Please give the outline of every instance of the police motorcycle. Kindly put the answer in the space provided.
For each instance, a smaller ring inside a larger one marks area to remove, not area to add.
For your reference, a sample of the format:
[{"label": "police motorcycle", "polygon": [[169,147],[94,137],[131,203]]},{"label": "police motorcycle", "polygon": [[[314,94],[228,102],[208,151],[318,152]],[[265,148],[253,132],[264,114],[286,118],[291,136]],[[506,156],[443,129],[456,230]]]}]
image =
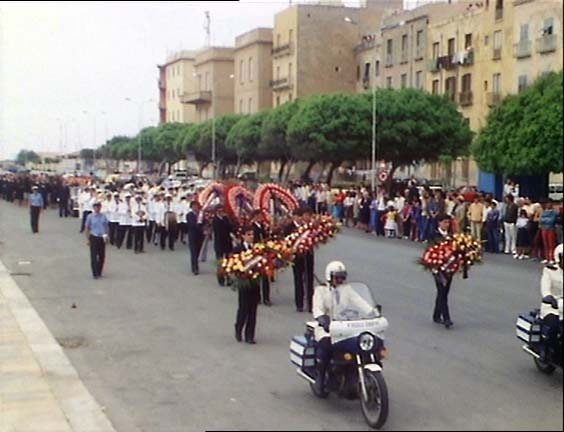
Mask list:
[{"label": "police motorcycle", "polygon": [[364,314],[353,306],[339,311],[329,325],[329,331],[331,343],[331,358],[327,370],[326,384],[321,391],[316,383],[319,360],[316,355],[317,343],[314,336],[315,329],[321,324],[317,321],[307,322],[305,335],[293,336],[290,346],[290,360],[297,368],[296,373],[308,382],[314,395],[322,399],[328,397],[329,393],[336,393],[339,397],[351,400],[360,399],[361,409],[367,423],[371,428],[380,429],[387,420],[389,404],[387,387],[382,372],[382,360],[388,356],[384,343],[384,332],[388,326],[388,322],[381,314],[381,306],[376,304],[368,286],[363,283],[349,283],[348,285],[372,308],[371,314]]},{"label": "police motorcycle", "polygon": [[[522,347],[523,350],[533,357],[534,364],[540,372],[549,375],[553,373],[557,367],[562,369],[563,365],[563,357],[562,346],[563,340],[562,321],[560,321],[560,326],[556,339],[556,343],[550,343],[548,335],[548,328],[540,317],[540,309],[537,308],[527,314],[520,315],[516,324],[516,332],[517,338],[526,343]],[[543,304],[551,305],[553,309],[562,308],[562,297],[557,300],[553,298],[543,298]]]}]

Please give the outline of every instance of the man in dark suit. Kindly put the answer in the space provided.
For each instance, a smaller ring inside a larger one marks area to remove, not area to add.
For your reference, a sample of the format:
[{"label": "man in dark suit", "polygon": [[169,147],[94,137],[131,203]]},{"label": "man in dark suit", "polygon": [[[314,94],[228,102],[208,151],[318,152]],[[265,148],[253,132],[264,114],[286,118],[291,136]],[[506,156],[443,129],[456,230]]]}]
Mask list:
[{"label": "man in dark suit", "polygon": [[[260,293],[260,289],[258,281],[252,280],[237,281],[238,289],[238,308],[235,326],[235,337],[238,342],[242,342],[242,333],[244,328],[245,343],[255,344],[255,332],[258,303]],[[244,226],[242,232],[242,240],[241,244],[235,247],[233,252],[237,253],[245,251],[251,248],[254,241],[254,232],[252,226]]]},{"label": "man in dark suit", "polygon": [[233,248],[231,236],[233,232],[233,226],[226,214],[222,205],[221,205],[216,208],[216,214],[213,219],[212,224],[214,243],[214,248],[218,265],[217,279],[220,286],[225,286],[225,278],[219,271],[219,267],[221,260],[231,253]]},{"label": "man in dark suit", "polygon": [[[437,290],[437,294],[435,304],[435,308],[433,314],[433,322],[440,324],[444,324],[447,329],[451,328],[453,324],[451,320],[448,305],[448,296],[452,282],[453,274],[451,273],[440,272],[435,274],[434,275]],[[437,229],[432,233],[430,239],[432,244],[438,243],[440,242],[450,235],[450,227],[451,217],[445,214],[441,214],[437,219],[438,225]]]},{"label": "man in dark suit", "polygon": [[62,182],[58,184],[56,193],[57,195],[57,199],[59,207],[59,215],[62,219],[62,217],[68,217],[69,213],[69,208],[70,190],[69,186],[65,183]]},{"label": "man in dark suit", "polygon": [[187,215],[187,224],[189,244],[191,259],[191,270],[194,275],[199,275],[199,270],[198,261],[204,238],[203,225],[203,221],[200,215],[200,207],[198,201],[192,201],[190,205],[190,210]]},{"label": "man in dark suit", "polygon": [[[270,238],[269,233],[266,225],[264,222],[264,218],[262,212],[259,210],[255,210],[253,213],[253,221],[252,226],[254,233],[254,238],[257,243],[262,243],[266,242]],[[272,304],[270,300],[270,281],[268,276],[262,276],[260,282],[262,293],[262,300],[265,306],[271,306]],[[259,304],[261,301],[261,296],[259,291]]]}]

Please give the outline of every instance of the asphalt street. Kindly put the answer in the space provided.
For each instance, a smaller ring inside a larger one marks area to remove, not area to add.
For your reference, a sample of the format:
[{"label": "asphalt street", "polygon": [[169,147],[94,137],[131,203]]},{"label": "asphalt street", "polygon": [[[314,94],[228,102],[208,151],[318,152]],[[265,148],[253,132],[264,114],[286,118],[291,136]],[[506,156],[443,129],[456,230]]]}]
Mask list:
[{"label": "asphalt street", "polygon": [[[327,400],[317,400],[289,362],[288,346],[291,336],[302,333],[309,314],[295,312],[290,269],[282,273],[272,289],[272,308],[259,306],[256,346],[236,342],[232,333],[237,304],[236,292],[217,286],[213,272],[213,259],[202,265],[200,277],[190,275],[188,247],[179,247],[173,252],[146,245],[147,254],[134,255],[133,251],[108,248],[104,278],[94,281],[89,268],[89,251],[76,218],[60,219],[53,209],[41,215],[39,234],[31,234],[28,210],[2,201],[0,205],[0,257],[56,338],[70,345],[65,351],[89,390],[101,405],[118,431],[263,430],[367,430],[358,401],[345,401],[332,396]],[[416,263],[423,245],[392,239],[376,239],[348,228],[316,252],[316,273],[320,276],[329,260],[341,259],[349,266],[349,279],[369,283],[390,324],[386,342],[391,355],[383,366],[391,401],[387,430],[563,430],[562,371],[548,377],[539,373],[515,336],[515,322],[518,314],[539,306],[540,263],[516,261],[504,255],[486,255],[484,264],[472,267],[469,280],[456,276],[450,296],[451,315],[455,326],[449,331],[431,321],[435,292],[433,278]]]}]

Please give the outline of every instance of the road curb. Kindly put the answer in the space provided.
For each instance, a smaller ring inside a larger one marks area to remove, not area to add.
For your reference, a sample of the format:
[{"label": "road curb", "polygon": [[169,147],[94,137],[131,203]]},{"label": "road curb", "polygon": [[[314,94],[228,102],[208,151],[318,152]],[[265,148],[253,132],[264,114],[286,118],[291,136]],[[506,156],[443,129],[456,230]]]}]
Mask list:
[{"label": "road curb", "polygon": [[25,295],[18,286],[0,259],[0,293],[4,298],[7,306],[27,340],[27,344],[37,362],[42,370],[42,374],[57,402],[74,432],[116,432],[99,405],[84,385],[78,374],[61,347],[54,338]]}]

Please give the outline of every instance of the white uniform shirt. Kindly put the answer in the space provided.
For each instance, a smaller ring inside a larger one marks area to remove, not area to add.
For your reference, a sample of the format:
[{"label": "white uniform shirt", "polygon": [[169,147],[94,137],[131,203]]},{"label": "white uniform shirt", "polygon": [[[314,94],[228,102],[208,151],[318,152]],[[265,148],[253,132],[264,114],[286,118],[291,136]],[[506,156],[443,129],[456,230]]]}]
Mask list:
[{"label": "white uniform shirt", "polygon": [[132,213],[131,200],[128,205],[127,201],[124,201],[119,204],[118,208],[119,222],[120,225],[127,226],[131,225],[132,219]]},{"label": "white uniform shirt", "polygon": [[177,214],[178,219],[178,223],[187,223],[187,215],[190,210],[187,200],[181,200],[180,202],[176,204],[175,210]]},{"label": "white uniform shirt", "polygon": [[559,309],[557,310],[548,304],[541,303],[540,313],[542,318],[549,314],[558,314],[561,321],[563,318],[563,305],[562,301],[563,297],[563,270],[559,267],[555,270],[545,267],[541,279],[541,294],[542,298],[551,295],[555,297],[559,304]]},{"label": "white uniform shirt", "polygon": [[85,198],[83,209],[83,211],[87,211],[94,212],[93,205],[97,200],[97,199],[95,196],[89,195],[88,198]]},{"label": "white uniform shirt", "polygon": [[[137,202],[137,199],[136,201],[132,203],[132,226],[143,226],[145,225],[145,221],[147,217],[147,209],[145,205],[141,202]],[[141,218],[143,217],[138,214],[138,212],[144,212],[144,215],[145,219]]]},{"label": "white uniform shirt", "polygon": [[[336,288],[324,285],[317,286],[314,291],[312,310],[313,315],[315,319],[323,315],[327,315],[333,320],[342,320],[340,315],[345,309],[354,308],[360,311],[362,315],[366,316],[373,311],[373,307],[366,302],[349,284],[344,284]],[[315,328],[315,338],[318,342],[321,338],[331,336],[321,326]]]},{"label": "white uniform shirt", "polygon": [[107,218],[109,222],[110,219],[110,206],[112,202],[111,200],[108,201],[107,199],[102,201],[101,209],[101,213],[103,213]]},{"label": "white uniform shirt", "polygon": [[110,223],[115,223],[119,222],[119,217],[118,212],[119,202],[116,202],[115,197],[108,205],[108,212],[107,216]]},{"label": "white uniform shirt", "polygon": [[173,202],[168,203],[165,199],[165,201],[162,206],[159,217],[157,220],[161,225],[165,226],[166,224],[165,222],[166,214],[170,211],[176,212],[175,205]]},{"label": "white uniform shirt", "polygon": [[154,201],[152,207],[152,216],[154,221],[158,224],[162,225],[163,219],[164,205],[163,201]]}]

